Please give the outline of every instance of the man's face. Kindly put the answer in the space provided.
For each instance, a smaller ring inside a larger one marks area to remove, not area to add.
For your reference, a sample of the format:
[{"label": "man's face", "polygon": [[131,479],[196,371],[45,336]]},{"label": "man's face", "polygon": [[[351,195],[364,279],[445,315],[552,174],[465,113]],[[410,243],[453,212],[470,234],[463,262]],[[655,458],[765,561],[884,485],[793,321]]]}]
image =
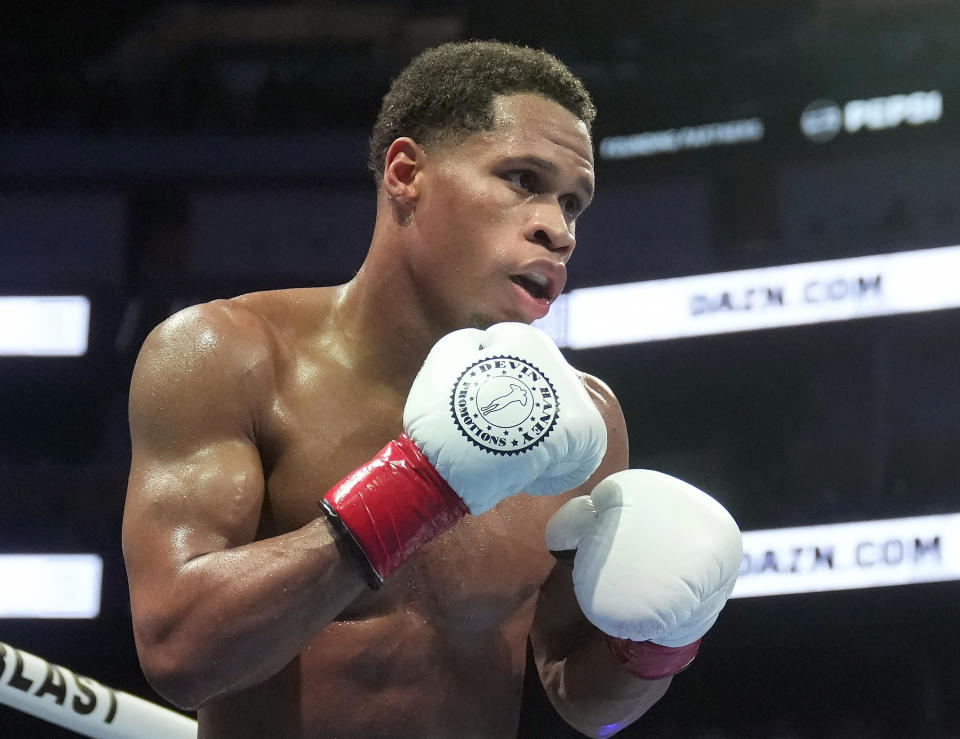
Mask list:
[{"label": "man's face", "polygon": [[474,134],[458,144],[430,149],[413,223],[417,236],[413,269],[423,294],[431,296],[430,310],[439,312],[451,327],[473,326],[482,327],[504,320],[528,322],[543,317],[566,283],[566,264],[575,246],[575,221],[591,201],[594,185],[592,146],[586,125],[563,107],[535,94],[500,96],[493,101],[494,125],[491,131]]}]

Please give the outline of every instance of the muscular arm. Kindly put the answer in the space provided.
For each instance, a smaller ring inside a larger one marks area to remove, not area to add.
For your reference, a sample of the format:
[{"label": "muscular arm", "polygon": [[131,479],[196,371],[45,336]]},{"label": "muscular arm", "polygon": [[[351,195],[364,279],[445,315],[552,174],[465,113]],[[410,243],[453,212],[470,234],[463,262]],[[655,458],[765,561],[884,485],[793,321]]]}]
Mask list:
[{"label": "muscular arm", "polygon": [[324,517],[284,535],[254,542],[264,495],[264,478],[256,442],[257,403],[269,398],[273,367],[272,341],[258,318],[245,310],[220,302],[189,309],[169,319],[147,338],[135,368],[130,397],[132,459],[123,524],[123,542],[138,653],[147,678],[162,695],[183,708],[195,708],[214,698],[266,680],[299,653],[313,634],[336,617],[366,586],[353,557],[341,555],[338,540]]},{"label": "muscular arm", "polygon": [[[572,579],[572,560],[559,559],[541,590],[531,633],[531,641],[538,670],[546,692],[558,712],[570,725],[589,736],[598,737],[610,736],[641,716],[666,692],[671,679],[642,680],[629,673],[610,652],[603,634],[585,619],[575,598]],[[588,493],[600,480],[627,467],[629,456],[625,421],[619,405],[611,391],[596,379],[587,377],[586,382],[606,421],[608,432],[608,451],[599,468],[583,486],[565,498]]]}]

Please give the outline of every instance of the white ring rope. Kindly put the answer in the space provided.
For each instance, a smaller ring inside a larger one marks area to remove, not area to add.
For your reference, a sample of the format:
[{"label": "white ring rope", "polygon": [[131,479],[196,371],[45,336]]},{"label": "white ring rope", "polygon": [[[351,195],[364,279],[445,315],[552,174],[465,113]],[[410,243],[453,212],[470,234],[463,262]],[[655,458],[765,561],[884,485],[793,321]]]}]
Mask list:
[{"label": "white ring rope", "polygon": [[37,656],[0,642],[0,703],[94,739],[196,739],[198,723],[189,717],[124,692],[107,687],[90,678],[77,674],[66,668],[52,664]]}]

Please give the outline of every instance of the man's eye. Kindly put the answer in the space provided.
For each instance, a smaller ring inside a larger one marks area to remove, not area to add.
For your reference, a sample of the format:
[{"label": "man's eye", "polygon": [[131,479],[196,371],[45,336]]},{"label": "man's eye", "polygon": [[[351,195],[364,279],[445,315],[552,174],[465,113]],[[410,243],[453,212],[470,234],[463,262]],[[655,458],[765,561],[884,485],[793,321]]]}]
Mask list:
[{"label": "man's eye", "polygon": [[567,215],[572,217],[578,215],[581,209],[579,199],[573,196],[570,196],[563,199],[562,204],[564,210]]},{"label": "man's eye", "polygon": [[523,190],[532,191],[536,184],[534,176],[530,172],[524,171],[510,172],[507,177],[511,184]]}]

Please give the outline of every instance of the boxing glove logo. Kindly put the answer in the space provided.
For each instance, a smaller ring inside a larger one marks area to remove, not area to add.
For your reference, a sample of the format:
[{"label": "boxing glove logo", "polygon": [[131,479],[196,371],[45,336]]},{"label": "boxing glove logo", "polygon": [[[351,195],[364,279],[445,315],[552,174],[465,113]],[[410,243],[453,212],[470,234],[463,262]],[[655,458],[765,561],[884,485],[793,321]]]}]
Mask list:
[{"label": "boxing glove logo", "polygon": [[451,398],[451,410],[455,421],[462,434],[483,450],[497,454],[518,454],[534,447],[550,435],[558,417],[558,403],[555,389],[547,377],[532,363],[509,356],[495,356],[478,361],[467,367],[457,380]]}]

